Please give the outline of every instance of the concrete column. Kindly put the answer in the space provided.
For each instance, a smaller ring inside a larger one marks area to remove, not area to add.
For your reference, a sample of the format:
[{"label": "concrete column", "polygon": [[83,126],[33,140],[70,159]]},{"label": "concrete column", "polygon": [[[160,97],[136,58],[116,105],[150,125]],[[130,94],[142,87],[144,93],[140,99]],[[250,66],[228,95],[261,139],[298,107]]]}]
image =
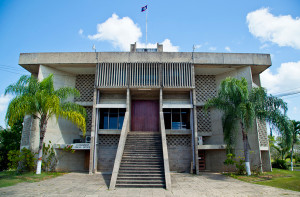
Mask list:
[{"label": "concrete column", "polygon": [[127,91],[126,106],[126,112],[128,112],[129,118],[128,116],[129,120],[129,132],[131,129],[131,99],[130,90],[128,86]]},{"label": "concrete column", "polygon": [[95,88],[94,90],[93,103],[92,120],[91,131],[91,135],[90,152],[89,170],[89,174],[92,174],[97,172],[97,148],[96,150],[97,144],[97,129],[96,114],[97,110],[96,109],[97,93],[97,89]]},{"label": "concrete column", "polygon": [[194,144],[194,162],[196,174],[199,174],[198,154],[198,141],[197,124],[197,116],[196,99],[195,82],[195,75],[194,68],[194,64],[192,64],[192,70],[191,68],[192,74],[192,85],[193,87],[192,92],[192,96],[193,114],[193,131],[194,143],[191,144]]},{"label": "concrete column", "polygon": [[160,92],[159,103],[159,112],[163,112],[163,107],[162,109],[163,101],[163,90],[164,89],[160,88]]},{"label": "concrete column", "polygon": [[199,174],[199,170],[198,157],[198,140],[197,123],[197,115],[196,100],[196,96],[195,89],[192,90],[193,104],[193,124],[194,140],[194,153],[196,170],[196,174]]}]

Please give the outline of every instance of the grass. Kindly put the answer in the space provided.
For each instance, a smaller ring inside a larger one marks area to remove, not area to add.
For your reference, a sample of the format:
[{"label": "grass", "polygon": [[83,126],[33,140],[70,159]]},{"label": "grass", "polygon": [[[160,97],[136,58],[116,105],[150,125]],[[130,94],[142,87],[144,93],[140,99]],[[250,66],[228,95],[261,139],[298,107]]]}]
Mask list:
[{"label": "grass", "polygon": [[224,175],[227,175],[242,181],[261,185],[265,185],[279,188],[291,190],[296,191],[300,191],[300,171],[296,171],[284,170],[273,168],[273,172],[267,172],[257,175],[246,176],[246,175],[226,174]]},{"label": "grass", "polygon": [[0,173],[0,187],[5,187],[14,185],[18,183],[25,182],[37,182],[48,179],[53,178],[64,174],[66,173],[55,172],[51,172],[45,173],[47,172],[42,172],[42,174],[38,175],[33,172],[29,172],[20,174],[15,171],[3,171],[1,172]]}]

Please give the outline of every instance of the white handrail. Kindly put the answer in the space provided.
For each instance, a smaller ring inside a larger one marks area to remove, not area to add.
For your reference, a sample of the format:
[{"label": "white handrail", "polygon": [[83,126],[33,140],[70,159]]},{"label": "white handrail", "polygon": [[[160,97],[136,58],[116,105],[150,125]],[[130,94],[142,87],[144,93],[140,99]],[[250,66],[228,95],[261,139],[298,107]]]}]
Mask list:
[{"label": "white handrail", "polygon": [[167,143],[166,137],[165,126],[163,112],[160,112],[160,126],[161,136],[162,144],[163,154],[164,168],[165,176],[166,188],[167,190],[171,190],[171,180],[169,164],[168,154]]},{"label": "white handrail", "polygon": [[126,111],[123,124],[120,136],[118,147],[115,159],[114,166],[111,178],[110,185],[109,189],[111,190],[116,188],[115,187],[118,175],[121,162],[123,153],[124,151],[125,144],[128,132],[129,132],[129,113],[127,112]]}]

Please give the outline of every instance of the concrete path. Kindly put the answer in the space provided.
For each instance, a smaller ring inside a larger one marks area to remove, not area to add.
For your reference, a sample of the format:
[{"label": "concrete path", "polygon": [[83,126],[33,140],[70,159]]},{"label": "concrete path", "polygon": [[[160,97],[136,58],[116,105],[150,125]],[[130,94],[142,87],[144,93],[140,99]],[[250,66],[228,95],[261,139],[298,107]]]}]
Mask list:
[{"label": "concrete path", "polygon": [[260,196],[300,196],[300,192],[296,192],[287,190],[247,183],[230,178],[217,173],[204,173],[200,175],[194,175],[177,173],[171,174],[172,182],[172,191],[167,191],[163,189],[126,189],[121,188],[111,191],[108,190],[110,175],[103,175],[99,174],[95,175],[90,175],[82,173],[71,173],[58,177],[40,182],[32,183],[21,183],[11,187],[0,188],[0,196],[20,196],[24,197],[31,196],[43,196],[47,197],[49,196],[74,197],[78,196],[87,197],[125,196],[135,197],[136,196],[148,197],[153,196],[157,197],[170,196],[184,196],[182,197],[205,196],[209,197],[218,196]]}]

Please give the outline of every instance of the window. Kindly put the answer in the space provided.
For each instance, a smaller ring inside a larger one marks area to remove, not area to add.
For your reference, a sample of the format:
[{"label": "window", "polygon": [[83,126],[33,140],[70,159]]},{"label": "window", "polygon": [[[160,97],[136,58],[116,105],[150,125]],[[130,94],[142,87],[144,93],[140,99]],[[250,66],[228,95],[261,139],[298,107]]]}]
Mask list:
[{"label": "window", "polygon": [[124,118],[126,109],[124,108],[113,108],[111,109],[105,108],[101,109],[100,110],[100,114],[99,129],[106,129],[117,130],[121,130],[123,125]]},{"label": "window", "polygon": [[181,130],[190,129],[190,109],[163,109],[164,113],[165,129],[177,130]]}]

